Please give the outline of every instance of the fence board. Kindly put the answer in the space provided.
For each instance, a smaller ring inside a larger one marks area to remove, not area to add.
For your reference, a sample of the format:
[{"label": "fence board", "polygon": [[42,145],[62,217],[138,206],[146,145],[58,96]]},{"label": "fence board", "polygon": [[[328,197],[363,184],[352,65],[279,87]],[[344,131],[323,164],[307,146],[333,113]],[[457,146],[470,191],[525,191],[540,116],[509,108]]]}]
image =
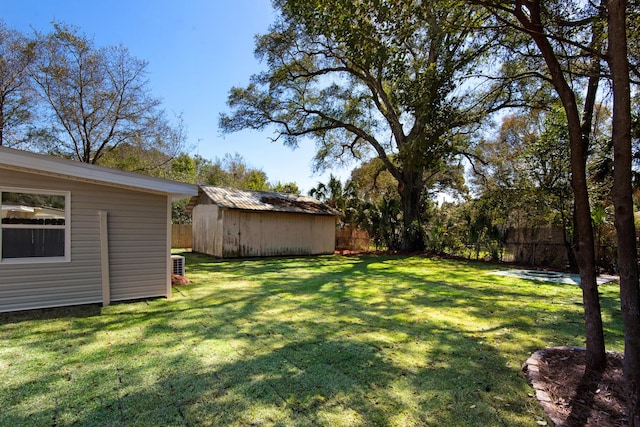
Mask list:
[{"label": "fence board", "polygon": [[369,250],[371,245],[371,240],[367,232],[363,230],[350,227],[344,227],[336,230],[336,250]]},{"label": "fence board", "polygon": [[172,224],[172,228],[171,245],[172,248],[192,248],[192,224]]}]

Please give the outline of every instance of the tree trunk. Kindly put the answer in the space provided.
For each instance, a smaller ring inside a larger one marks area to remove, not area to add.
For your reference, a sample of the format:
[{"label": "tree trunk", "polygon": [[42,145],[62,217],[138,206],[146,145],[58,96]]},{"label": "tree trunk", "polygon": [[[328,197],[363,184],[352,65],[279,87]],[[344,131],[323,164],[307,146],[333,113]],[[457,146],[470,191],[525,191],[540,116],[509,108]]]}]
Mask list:
[{"label": "tree trunk", "polygon": [[3,111],[4,107],[4,100],[0,102],[0,146],[3,146],[4,136],[4,129],[5,125],[4,120],[4,115]]},{"label": "tree trunk", "polygon": [[595,266],[595,252],[593,232],[586,181],[584,177],[585,168],[584,157],[580,165],[573,159],[583,156],[584,150],[575,150],[572,140],[572,171],[576,174],[572,178],[572,185],[576,201],[576,228],[578,239],[574,241],[574,251],[580,274],[584,306],[586,341],[585,370],[602,372],[606,366],[606,355],[600,305],[597,284]]},{"label": "tree trunk", "polygon": [[546,35],[542,21],[540,0],[515,0],[514,14],[525,30],[533,40],[542,54],[549,71],[553,85],[560,98],[567,116],[570,145],[571,181],[575,205],[575,233],[578,237],[574,242],[574,250],[580,274],[585,316],[586,345],[585,366],[586,371],[602,371],[606,366],[606,354],[595,268],[595,255],[594,240],[586,178],[586,160],[588,139],[583,136],[575,94],[567,82],[563,69]]},{"label": "tree trunk", "polygon": [[571,182],[575,203],[575,225],[574,252],[580,275],[584,307],[586,343],[585,367],[587,371],[603,371],[606,366],[606,356],[600,304],[598,292],[595,259],[595,246],[586,178],[586,145],[581,132],[577,106],[571,91],[570,101],[563,104],[567,113],[569,129],[572,173]]},{"label": "tree trunk", "polygon": [[566,250],[569,269],[572,272],[579,272],[578,266],[574,250],[573,249],[573,241],[578,239],[575,230],[575,205],[571,213],[572,215],[572,223],[574,227],[573,233],[569,237],[569,226],[566,224],[570,221],[565,217],[563,206],[562,212],[563,234],[563,241],[565,249]]},{"label": "tree trunk", "polygon": [[626,19],[626,0],[609,0],[608,5],[609,50],[608,56],[613,82],[613,123],[612,138],[614,149],[614,181],[613,198],[615,210],[615,222],[618,244],[618,264],[620,275],[620,294],[625,336],[624,361],[623,369],[627,388],[628,425],[632,427],[640,427],[640,295],[632,195],[631,165],[632,161],[630,93],[629,68],[627,56]]},{"label": "tree trunk", "polygon": [[421,194],[423,189],[422,174],[418,172],[405,172],[402,174],[403,178],[399,183],[398,190],[402,200],[403,222],[403,226],[401,247],[401,251],[406,253],[410,252],[421,251],[425,248],[420,218],[420,202]]}]

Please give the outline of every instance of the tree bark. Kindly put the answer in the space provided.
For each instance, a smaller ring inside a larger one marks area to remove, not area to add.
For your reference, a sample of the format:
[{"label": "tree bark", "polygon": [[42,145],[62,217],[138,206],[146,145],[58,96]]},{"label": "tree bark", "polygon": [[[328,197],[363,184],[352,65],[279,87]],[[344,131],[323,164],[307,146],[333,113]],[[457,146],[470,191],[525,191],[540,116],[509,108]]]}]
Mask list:
[{"label": "tree bark", "polygon": [[576,222],[575,226],[578,238],[574,240],[574,251],[580,274],[585,316],[586,344],[585,367],[587,371],[602,371],[606,366],[606,356],[600,304],[597,286],[597,279],[595,265],[595,246],[586,179],[586,148],[582,137],[575,99],[564,107],[568,117],[573,115],[573,119],[569,120],[569,128],[571,151],[571,166],[572,176],[571,183],[575,200],[575,214]]},{"label": "tree bark", "polygon": [[403,214],[403,227],[401,247],[401,251],[405,253],[425,250],[425,246],[422,231],[420,225],[420,201],[423,188],[422,173],[410,171],[406,171],[401,174],[403,179],[399,181],[398,191],[401,197]]},{"label": "tree bark", "polygon": [[571,183],[575,204],[575,228],[578,239],[574,240],[574,250],[580,273],[585,316],[586,348],[585,370],[590,371],[602,371],[606,366],[606,357],[600,305],[595,270],[595,248],[586,176],[586,160],[588,139],[583,135],[575,95],[566,79],[561,65],[546,35],[541,16],[540,0],[515,0],[514,14],[541,52],[549,71],[553,85],[560,98],[567,116],[570,145]]},{"label": "tree bark", "polygon": [[636,239],[633,210],[631,165],[632,161],[630,93],[629,65],[627,57],[626,16],[626,0],[608,0],[609,53],[608,57],[613,83],[613,123],[612,138],[614,149],[614,181],[613,198],[615,210],[615,224],[618,242],[618,264],[620,275],[620,294],[625,336],[624,361],[623,369],[626,383],[628,418],[628,425],[632,427],[640,427],[640,296]]},{"label": "tree bark", "polygon": [[[4,99],[0,100],[0,146],[3,146],[4,136],[5,121],[4,120],[4,106],[5,102]],[[5,97],[0,96],[0,98],[3,98]]]}]

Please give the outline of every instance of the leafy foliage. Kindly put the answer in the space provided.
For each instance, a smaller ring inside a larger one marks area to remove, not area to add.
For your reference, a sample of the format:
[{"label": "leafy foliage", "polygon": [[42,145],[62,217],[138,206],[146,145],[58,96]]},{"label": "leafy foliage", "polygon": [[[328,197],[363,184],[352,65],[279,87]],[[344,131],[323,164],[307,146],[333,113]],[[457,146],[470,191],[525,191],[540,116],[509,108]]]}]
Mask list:
[{"label": "leafy foliage", "polygon": [[[56,22],[52,33],[38,34],[32,39],[1,26],[0,84],[0,126],[3,140],[12,145],[96,164],[104,158],[107,164],[119,164],[134,169],[127,158],[135,157],[136,167],[158,167],[179,153],[184,144],[185,136],[181,122],[176,126],[172,125],[160,108],[160,101],[151,96],[146,78],[147,63],[132,56],[124,45],[99,47],[76,27]],[[122,152],[113,152],[122,145]]]},{"label": "leafy foliage", "polygon": [[474,8],[453,7],[457,2],[431,2],[426,6],[419,2],[364,1],[356,2],[342,0],[308,1],[276,1],[281,15],[270,31],[257,39],[256,53],[267,65],[268,71],[252,76],[248,87],[231,89],[228,102],[233,113],[221,116],[220,125],[227,133],[246,128],[259,129],[274,128],[274,139],[295,147],[302,138],[309,137],[316,141],[315,167],[320,170],[334,164],[376,157],[397,182],[402,209],[402,244],[406,250],[418,248],[423,244],[412,223],[420,224],[419,211],[423,189],[433,184],[432,176],[446,173],[457,156],[467,151],[468,139],[455,136],[462,130],[476,125],[484,115],[473,106],[472,97],[461,86],[473,66],[486,53],[487,45],[481,37],[472,37],[469,30],[484,17]]},{"label": "leafy foliage", "polygon": [[0,20],[0,146],[17,146],[25,142],[29,133],[29,125],[35,114],[35,104],[33,88],[27,73],[27,69],[34,59],[34,43],[17,31],[9,28]]},{"label": "leafy foliage", "polygon": [[[248,165],[245,159],[238,153],[232,154],[227,153],[223,158],[217,158],[213,160],[206,159],[198,155],[192,157],[185,153],[182,153],[168,164],[169,168],[164,176],[175,180],[202,185],[209,185],[259,191],[273,191],[296,194],[300,192],[296,182],[271,184],[268,180],[267,174],[262,170]],[[174,223],[189,223],[192,219],[184,213],[188,199],[173,203],[172,219]]]}]

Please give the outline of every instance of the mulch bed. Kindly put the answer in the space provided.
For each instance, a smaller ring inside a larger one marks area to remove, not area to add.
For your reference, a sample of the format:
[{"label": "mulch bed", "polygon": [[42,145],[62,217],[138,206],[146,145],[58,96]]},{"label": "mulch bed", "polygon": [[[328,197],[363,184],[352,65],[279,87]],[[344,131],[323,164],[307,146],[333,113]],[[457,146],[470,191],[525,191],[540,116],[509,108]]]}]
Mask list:
[{"label": "mulch bed", "polygon": [[522,366],[536,393],[536,397],[544,409],[547,416],[558,426],[572,427],[577,426],[617,427],[626,425],[626,406],[623,386],[622,355],[609,353],[606,372],[585,377],[584,349],[573,347],[559,347],[538,351]]}]

